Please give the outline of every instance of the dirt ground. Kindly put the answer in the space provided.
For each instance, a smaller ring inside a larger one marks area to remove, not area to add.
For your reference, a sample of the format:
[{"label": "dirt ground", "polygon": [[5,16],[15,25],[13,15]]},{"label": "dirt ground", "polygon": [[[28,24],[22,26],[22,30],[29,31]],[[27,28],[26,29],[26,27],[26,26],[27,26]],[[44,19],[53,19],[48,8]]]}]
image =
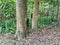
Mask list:
[{"label": "dirt ground", "polygon": [[[42,29],[42,30],[37,32],[36,30],[35,32],[33,31],[28,37],[27,35],[26,39],[20,40],[21,41],[15,40],[13,39],[13,35],[4,36],[0,34],[0,45],[60,45],[60,27],[56,27],[58,28],[52,28],[54,29],[48,28]],[[9,38],[8,39],[8,37],[9,37]]]}]

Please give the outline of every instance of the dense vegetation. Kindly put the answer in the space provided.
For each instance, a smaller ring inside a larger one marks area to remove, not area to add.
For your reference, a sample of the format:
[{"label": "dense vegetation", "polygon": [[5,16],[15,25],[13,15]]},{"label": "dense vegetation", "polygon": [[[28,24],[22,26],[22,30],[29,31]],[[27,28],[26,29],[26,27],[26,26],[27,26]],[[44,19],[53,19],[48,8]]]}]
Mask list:
[{"label": "dense vegetation", "polygon": [[[16,7],[15,9],[16,5],[16,0],[0,0],[0,32],[5,33],[11,32],[14,33],[16,28],[16,21],[15,17],[16,13]],[[41,3],[39,5],[39,9],[38,22],[39,25],[43,25],[52,24],[54,21],[55,23],[57,19],[59,14],[59,6],[60,2],[59,4],[60,0],[42,0],[38,3]],[[33,15],[34,1],[35,0],[28,0],[27,3],[27,16],[29,19],[29,25],[31,29],[32,21],[31,15]],[[58,7],[58,8],[57,9],[57,7]]]}]

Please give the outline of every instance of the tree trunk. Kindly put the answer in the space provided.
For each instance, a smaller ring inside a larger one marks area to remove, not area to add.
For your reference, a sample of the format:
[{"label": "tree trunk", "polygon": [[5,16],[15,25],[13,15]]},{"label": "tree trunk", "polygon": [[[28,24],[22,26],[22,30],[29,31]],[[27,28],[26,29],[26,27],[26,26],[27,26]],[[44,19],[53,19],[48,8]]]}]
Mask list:
[{"label": "tree trunk", "polygon": [[32,29],[35,30],[37,29],[37,21],[39,9],[39,0],[34,0],[34,11],[32,21]]},{"label": "tree trunk", "polygon": [[60,16],[59,11],[59,0],[57,0],[57,13],[56,17],[57,21],[57,25],[59,25],[60,23],[59,14]]},{"label": "tree trunk", "polygon": [[59,16],[58,18],[59,14],[59,0],[57,0],[57,12],[56,19],[59,20]]},{"label": "tree trunk", "polygon": [[16,0],[16,32],[15,36],[18,37],[18,41],[19,40],[25,37],[26,29],[26,17],[27,13],[26,15],[27,11],[26,0]]}]

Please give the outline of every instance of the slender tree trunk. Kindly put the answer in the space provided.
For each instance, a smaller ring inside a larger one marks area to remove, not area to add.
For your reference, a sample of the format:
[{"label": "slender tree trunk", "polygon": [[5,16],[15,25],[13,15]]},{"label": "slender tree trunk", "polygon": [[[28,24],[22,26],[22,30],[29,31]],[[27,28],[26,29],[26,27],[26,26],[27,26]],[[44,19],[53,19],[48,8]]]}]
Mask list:
[{"label": "slender tree trunk", "polygon": [[27,11],[26,0],[16,0],[16,24],[17,28],[16,26],[16,32],[15,36],[18,37],[18,41],[19,40],[25,37],[26,29],[26,15]]},{"label": "slender tree trunk", "polygon": [[59,4],[58,0],[57,1],[57,14],[56,17],[58,21],[59,9]]},{"label": "slender tree trunk", "polygon": [[37,29],[37,21],[39,9],[39,0],[34,0],[34,11],[32,21],[32,29],[35,30]]},{"label": "slender tree trunk", "polygon": [[60,21],[59,16],[59,0],[57,0],[57,13],[56,17],[57,21],[57,25],[59,25]]}]

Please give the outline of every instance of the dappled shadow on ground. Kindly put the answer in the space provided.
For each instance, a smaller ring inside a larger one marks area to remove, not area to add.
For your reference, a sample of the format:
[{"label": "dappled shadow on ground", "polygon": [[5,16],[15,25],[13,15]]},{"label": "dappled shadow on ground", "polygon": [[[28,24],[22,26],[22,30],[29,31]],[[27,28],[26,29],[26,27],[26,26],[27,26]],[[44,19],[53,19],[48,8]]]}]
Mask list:
[{"label": "dappled shadow on ground", "polygon": [[[57,28],[49,29],[44,28],[46,29],[43,29],[39,32],[40,31],[36,32],[38,31],[33,31],[30,35],[25,38],[27,39],[19,40],[21,41],[15,40],[13,39],[13,35],[4,36],[0,35],[0,45],[60,45],[60,27]],[[8,39],[8,37],[9,37],[9,38]]]}]

